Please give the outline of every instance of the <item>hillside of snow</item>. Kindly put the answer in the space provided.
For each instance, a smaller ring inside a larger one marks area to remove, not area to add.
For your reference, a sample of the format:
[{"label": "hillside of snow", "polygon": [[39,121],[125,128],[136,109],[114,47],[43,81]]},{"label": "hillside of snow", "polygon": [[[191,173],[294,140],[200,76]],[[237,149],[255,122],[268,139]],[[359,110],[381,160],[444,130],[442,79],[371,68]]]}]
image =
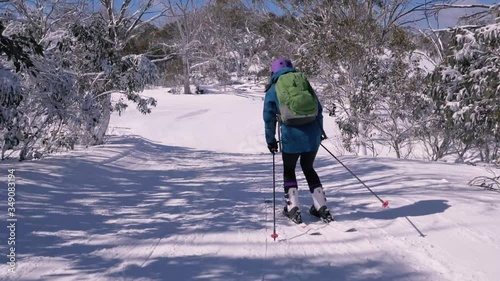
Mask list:
[{"label": "hillside of snow", "polygon": [[[317,280],[454,280],[495,281],[500,279],[500,193],[469,186],[468,181],[479,175],[492,176],[481,166],[343,155],[336,145],[338,138],[333,118],[325,116],[325,128],[330,138],[323,144],[333,152],[381,198],[391,203],[387,209],[345,169],[321,148],[315,166],[326,190],[329,206],[337,221],[327,226],[306,215],[311,201],[302,172],[297,169],[304,220],[310,227],[306,230],[292,224],[282,217],[281,158],[276,154],[276,242],[270,237],[273,232],[273,205],[268,203],[273,197],[272,155],[266,149],[262,117],[262,88],[241,88],[205,95],[171,95],[164,89],[147,90],[144,94],[158,99],[158,106],[147,116],[129,108],[121,116],[113,115],[106,144],[53,155],[36,162],[0,162],[4,189],[0,197],[2,209],[2,225],[0,280],[164,280],[173,281],[196,280]],[[7,218],[7,169],[15,169],[16,198],[15,272],[9,272]]]}]

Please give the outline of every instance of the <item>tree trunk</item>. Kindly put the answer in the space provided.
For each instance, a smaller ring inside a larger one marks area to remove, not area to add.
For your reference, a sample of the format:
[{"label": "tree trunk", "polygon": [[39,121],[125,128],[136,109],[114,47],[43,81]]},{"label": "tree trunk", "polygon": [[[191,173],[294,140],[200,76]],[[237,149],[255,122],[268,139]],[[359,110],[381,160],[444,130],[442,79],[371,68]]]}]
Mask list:
[{"label": "tree trunk", "polygon": [[104,144],[104,138],[108,129],[110,121],[111,113],[111,94],[107,94],[102,102],[103,106],[103,115],[98,125],[97,131],[95,137],[95,141],[94,145]]},{"label": "tree trunk", "polygon": [[365,126],[363,121],[360,121],[358,125],[358,136],[359,140],[358,149],[358,155],[362,156],[366,156],[367,154],[366,138],[365,131]]},{"label": "tree trunk", "polygon": [[395,141],[394,139],[393,148],[395,149],[396,155],[398,159],[401,159],[401,155],[400,142],[396,139]]},{"label": "tree trunk", "polygon": [[490,149],[488,143],[486,143],[483,145],[484,151],[483,149],[484,153],[484,161],[487,163],[489,163],[491,159],[490,156]]},{"label": "tree trunk", "polygon": [[189,60],[187,51],[185,51],[182,58],[183,62],[183,71],[184,79],[183,77],[184,90],[184,94],[191,94],[190,89],[190,77],[189,64]]},{"label": "tree trunk", "polygon": [[465,153],[469,150],[470,146],[470,144],[466,144],[464,148],[460,149],[462,150],[458,152],[458,158],[456,162],[460,163],[464,163],[465,161],[464,157]]},{"label": "tree trunk", "polygon": [[448,149],[450,145],[450,138],[446,135],[444,136],[442,141],[440,143],[440,136],[438,135],[436,136],[431,136],[431,138],[434,138],[434,157],[433,161],[437,161],[445,156],[445,155],[448,151]]}]

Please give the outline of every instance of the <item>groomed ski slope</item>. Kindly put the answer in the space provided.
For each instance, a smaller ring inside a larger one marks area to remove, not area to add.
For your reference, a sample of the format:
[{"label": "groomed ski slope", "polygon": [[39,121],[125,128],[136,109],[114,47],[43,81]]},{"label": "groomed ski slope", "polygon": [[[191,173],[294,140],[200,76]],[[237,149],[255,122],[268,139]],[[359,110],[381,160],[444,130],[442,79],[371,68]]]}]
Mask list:
[{"label": "groomed ski slope", "polygon": [[[16,273],[7,273],[7,234],[2,230],[0,280],[163,280],[172,281],[195,280],[326,280],[453,280],[500,281],[500,194],[468,186],[467,182],[477,175],[489,175],[483,167],[465,165],[344,155],[338,157],[384,200],[390,201],[390,208],[386,209],[340,165],[322,149],[315,165],[325,187],[330,207],[338,222],[328,227],[303,214],[313,230],[306,233],[279,216],[282,206],[280,154],[277,158],[277,242],[271,238],[273,227],[272,205],[264,202],[272,198],[272,156],[267,151],[263,133],[261,88],[242,88],[224,93],[201,95],[171,95],[164,89],[149,90],[143,94],[157,98],[158,105],[151,115],[142,115],[131,108],[120,116],[113,116],[106,145],[55,155],[39,161],[25,162],[0,162],[4,191],[1,198],[2,218],[6,225],[6,175],[9,168],[16,168],[17,206],[16,254],[18,259]],[[311,202],[302,174],[297,169],[304,214]],[[325,117],[328,135],[335,141],[334,119]],[[332,151],[338,152],[332,140],[324,144]],[[342,232],[340,228],[356,228],[357,232]]]}]

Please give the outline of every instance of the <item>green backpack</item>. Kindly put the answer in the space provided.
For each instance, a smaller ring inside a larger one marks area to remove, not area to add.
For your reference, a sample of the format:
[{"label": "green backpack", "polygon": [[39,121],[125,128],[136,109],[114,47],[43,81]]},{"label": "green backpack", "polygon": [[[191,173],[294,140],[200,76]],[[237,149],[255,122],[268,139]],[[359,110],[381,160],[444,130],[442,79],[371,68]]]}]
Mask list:
[{"label": "green backpack", "polygon": [[304,74],[299,72],[290,72],[280,76],[277,81],[275,87],[279,104],[280,113],[280,118],[283,123],[290,126],[300,126],[312,122],[316,119],[318,112],[318,103],[317,98]]}]

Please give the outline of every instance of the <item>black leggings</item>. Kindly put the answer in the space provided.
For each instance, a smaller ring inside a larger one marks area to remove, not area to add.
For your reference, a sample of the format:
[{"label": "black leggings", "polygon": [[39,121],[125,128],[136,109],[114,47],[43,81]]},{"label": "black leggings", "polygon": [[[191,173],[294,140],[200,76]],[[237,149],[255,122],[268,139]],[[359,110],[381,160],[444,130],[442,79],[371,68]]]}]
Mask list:
[{"label": "black leggings", "polygon": [[308,183],[309,188],[312,193],[316,187],[321,187],[321,183],[319,178],[316,172],[313,167],[313,165],[317,152],[316,150],[312,152],[300,153],[286,153],[282,152],[284,179],[284,185],[285,193],[288,193],[288,189],[292,187],[297,187],[297,183],[295,171],[296,165],[300,156],[300,165]]}]

